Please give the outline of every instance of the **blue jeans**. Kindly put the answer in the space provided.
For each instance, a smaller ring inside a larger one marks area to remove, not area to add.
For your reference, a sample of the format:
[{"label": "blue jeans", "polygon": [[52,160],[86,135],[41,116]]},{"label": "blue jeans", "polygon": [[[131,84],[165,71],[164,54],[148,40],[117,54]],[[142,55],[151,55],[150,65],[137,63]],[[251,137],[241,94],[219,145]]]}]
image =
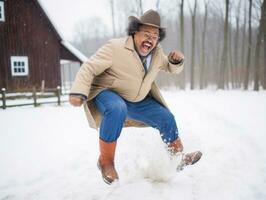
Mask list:
[{"label": "blue jeans", "polygon": [[101,139],[107,142],[111,142],[116,141],[119,137],[126,119],[127,118],[143,122],[148,125],[159,130],[162,140],[166,143],[172,142],[178,138],[178,131],[174,117],[172,113],[168,109],[163,106],[150,96],[148,96],[143,100],[139,102],[130,102],[124,99],[116,93],[110,90],[104,90],[95,97],[93,101],[96,107],[102,115],[102,120],[100,126],[100,139]]}]

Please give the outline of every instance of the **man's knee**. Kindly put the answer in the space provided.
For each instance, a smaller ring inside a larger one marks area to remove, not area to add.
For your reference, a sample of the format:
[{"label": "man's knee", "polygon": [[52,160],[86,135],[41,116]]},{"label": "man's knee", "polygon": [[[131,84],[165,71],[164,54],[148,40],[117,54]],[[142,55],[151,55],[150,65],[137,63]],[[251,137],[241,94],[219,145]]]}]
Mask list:
[{"label": "man's knee", "polygon": [[100,134],[100,138],[104,140],[104,141],[111,142],[116,141],[120,135],[123,125],[127,115],[127,107],[123,99],[117,99],[115,100],[111,100],[107,103],[105,108],[104,115],[101,125]]},{"label": "man's knee", "polygon": [[162,127],[166,127],[170,126],[175,122],[175,118],[173,114],[169,111],[168,110],[164,112],[165,113],[161,115],[161,121]]},{"label": "man's knee", "polygon": [[114,101],[110,102],[106,110],[106,113],[104,114],[109,114],[114,115],[126,117],[127,113],[127,108],[126,103],[122,100],[120,101]]}]

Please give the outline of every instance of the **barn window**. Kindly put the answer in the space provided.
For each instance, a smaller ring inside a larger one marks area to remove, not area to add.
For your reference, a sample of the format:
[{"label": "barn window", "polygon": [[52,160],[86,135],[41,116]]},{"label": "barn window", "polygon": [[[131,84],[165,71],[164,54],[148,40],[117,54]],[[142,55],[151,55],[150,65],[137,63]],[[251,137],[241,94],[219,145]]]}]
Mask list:
[{"label": "barn window", "polygon": [[28,57],[26,56],[11,56],[11,68],[12,76],[27,76],[28,74]]},{"label": "barn window", "polygon": [[4,2],[0,1],[0,21],[5,21],[4,7]]}]

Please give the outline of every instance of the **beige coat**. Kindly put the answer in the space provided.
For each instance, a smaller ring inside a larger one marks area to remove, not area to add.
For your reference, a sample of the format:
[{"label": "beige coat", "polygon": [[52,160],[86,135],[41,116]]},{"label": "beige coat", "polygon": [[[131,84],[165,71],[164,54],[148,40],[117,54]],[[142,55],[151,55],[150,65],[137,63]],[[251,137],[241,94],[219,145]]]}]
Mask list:
[{"label": "beige coat", "polygon": [[[110,40],[107,44],[102,47],[90,58],[82,66],[77,74],[72,88],[70,93],[82,94],[88,97],[88,101],[84,105],[88,121],[92,128],[98,128],[101,120],[101,115],[97,110],[92,101],[93,98],[100,92],[105,89],[111,89],[127,100],[133,102],[137,102],[143,100],[149,92],[158,102],[167,107],[166,103],[154,81],[159,71],[162,70],[173,73],[178,73],[182,71],[184,65],[174,65],[169,62],[160,45],[156,46],[148,72],[145,77],[144,67],[138,55],[134,48],[134,42],[132,36],[128,37]],[[127,120],[124,126],[145,126],[145,125],[131,120]]]}]

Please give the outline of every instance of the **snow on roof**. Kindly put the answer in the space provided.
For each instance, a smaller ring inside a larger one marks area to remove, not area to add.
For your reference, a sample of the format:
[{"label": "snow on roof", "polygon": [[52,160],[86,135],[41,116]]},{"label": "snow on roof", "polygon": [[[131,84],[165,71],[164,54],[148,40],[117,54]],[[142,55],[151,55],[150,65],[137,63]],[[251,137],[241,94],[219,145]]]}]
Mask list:
[{"label": "snow on roof", "polygon": [[85,62],[87,59],[87,57],[83,54],[70,43],[67,41],[61,41],[61,45],[62,44],[72,53],[76,56],[83,62]]},{"label": "snow on roof", "polygon": [[38,0],[38,2],[41,7],[45,13],[55,30],[59,36],[61,40],[61,44],[62,44],[73,54],[83,62],[85,62],[87,59],[88,58],[77,49],[72,45],[64,38],[62,33],[59,30],[56,24],[52,19],[52,18],[49,14],[42,2],[41,0]]},{"label": "snow on roof", "polygon": [[53,20],[51,16],[49,14],[47,10],[41,0],[38,0],[38,2],[41,7],[45,13],[49,20],[53,26],[58,35],[60,36],[61,40],[65,40],[65,37],[64,39],[63,35],[59,30],[59,29],[56,24]]},{"label": "snow on roof", "polygon": [[63,59],[61,59],[60,62],[60,64],[67,64],[71,63],[71,61]]}]

